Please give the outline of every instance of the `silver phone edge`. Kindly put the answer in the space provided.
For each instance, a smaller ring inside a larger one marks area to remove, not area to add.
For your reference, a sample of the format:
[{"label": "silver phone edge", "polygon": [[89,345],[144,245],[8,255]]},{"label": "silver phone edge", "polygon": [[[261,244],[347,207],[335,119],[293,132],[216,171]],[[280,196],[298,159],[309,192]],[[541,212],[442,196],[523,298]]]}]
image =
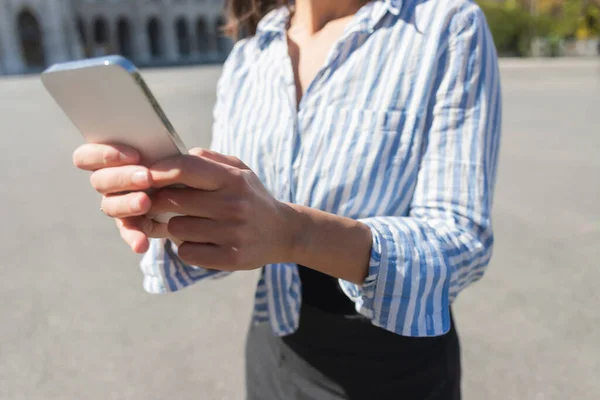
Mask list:
[{"label": "silver phone edge", "polygon": [[152,106],[154,110],[168,132],[169,136],[173,143],[182,154],[187,154],[188,151],[181,139],[160,105],[143,79],[138,69],[130,73]]},{"label": "silver phone edge", "polygon": [[130,73],[138,72],[138,69],[133,62],[122,56],[116,55],[108,55],[110,56],[97,57],[78,60],[57,63],[50,66],[41,73],[42,77],[48,73],[63,71],[96,66],[118,65]]},{"label": "silver phone edge", "polygon": [[86,67],[106,65],[117,65],[123,69],[134,78],[134,81],[141,90],[151,105],[156,114],[163,124],[169,134],[170,140],[182,154],[187,154],[188,150],[179,136],[141,75],[139,69],[129,60],[124,57],[116,55],[99,57],[54,64],[42,72],[40,76],[42,82],[48,92],[55,101],[54,97],[46,84],[44,79],[46,75],[54,72],[65,71]]}]

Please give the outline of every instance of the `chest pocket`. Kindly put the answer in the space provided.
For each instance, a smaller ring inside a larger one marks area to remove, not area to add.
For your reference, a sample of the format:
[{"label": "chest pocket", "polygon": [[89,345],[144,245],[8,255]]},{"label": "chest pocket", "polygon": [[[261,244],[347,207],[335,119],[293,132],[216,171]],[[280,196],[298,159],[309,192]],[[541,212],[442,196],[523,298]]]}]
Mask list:
[{"label": "chest pocket", "polygon": [[401,202],[403,182],[410,181],[418,155],[420,120],[417,115],[400,110],[380,111],[360,109],[328,107],[316,113],[314,118],[301,133],[301,144],[299,156],[295,164],[297,192],[296,202],[330,212],[354,218],[358,218],[373,215],[377,212],[388,212],[388,206],[380,202],[384,201],[391,206]]}]

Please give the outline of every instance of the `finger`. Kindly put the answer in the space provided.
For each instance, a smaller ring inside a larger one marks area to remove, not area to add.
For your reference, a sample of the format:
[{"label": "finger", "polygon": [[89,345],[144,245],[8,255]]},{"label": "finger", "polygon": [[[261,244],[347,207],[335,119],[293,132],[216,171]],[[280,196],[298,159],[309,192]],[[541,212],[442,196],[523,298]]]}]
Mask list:
[{"label": "finger", "polygon": [[121,237],[131,249],[135,252],[139,254],[143,253],[147,251],[149,247],[148,236],[141,231],[137,226],[124,224],[119,228]]},{"label": "finger", "polygon": [[182,184],[186,186],[209,191],[215,191],[225,186],[231,178],[233,167],[209,159],[188,155],[184,155],[166,159],[157,163],[150,168],[150,171],[154,187],[157,188],[178,184]]},{"label": "finger", "polygon": [[116,220],[120,230],[122,237],[129,246],[137,253],[142,253],[148,250],[147,243],[149,238],[166,238],[168,235],[167,225],[155,222],[145,217],[131,217],[133,218],[118,219]]},{"label": "finger", "polygon": [[221,245],[237,243],[238,236],[233,225],[222,223],[211,219],[183,216],[172,217],[168,224],[168,229],[169,235],[185,242],[206,243]]},{"label": "finger", "polygon": [[109,194],[120,193],[130,191],[137,191],[149,189],[152,185],[152,178],[147,168],[140,166],[123,166],[111,168],[102,168],[92,173],[90,180],[93,187],[99,192],[103,194]]},{"label": "finger", "polygon": [[169,236],[168,227],[167,223],[160,223],[149,218],[143,217],[136,220],[136,224],[140,229],[143,232],[150,238],[166,238]]},{"label": "finger", "polygon": [[242,218],[244,212],[247,208],[242,200],[237,197],[230,196],[228,197],[220,191],[214,192],[195,189],[176,189],[166,188],[154,192],[151,197],[152,203],[150,214],[155,215],[171,212],[190,216],[226,220],[237,220]]},{"label": "finger", "polygon": [[240,253],[238,249],[231,247],[219,246],[211,244],[204,244],[185,242],[178,246],[178,255],[181,260],[191,265],[201,265],[205,268],[226,271],[232,271],[240,269]]},{"label": "finger", "polygon": [[89,144],[84,144],[76,149],[73,154],[73,164],[78,168],[85,170],[94,171],[102,168],[136,164],[140,161],[139,153],[134,149],[127,146],[121,145]]},{"label": "finger", "polygon": [[167,224],[157,222],[145,216],[137,216],[139,217],[116,218],[115,220],[119,228],[124,227],[124,226],[130,229],[138,230],[143,233],[147,236],[151,238],[164,238],[168,237],[168,233]]},{"label": "finger", "polygon": [[223,164],[229,165],[236,168],[243,169],[249,169],[241,160],[233,156],[229,156],[206,149],[200,148],[194,148],[189,151],[190,154],[199,157],[204,157]]},{"label": "finger", "polygon": [[147,237],[152,238],[167,238],[169,234],[167,224],[157,222],[149,218],[144,216],[145,217],[135,217],[126,219],[126,225],[139,230],[144,233]]},{"label": "finger", "polygon": [[103,197],[101,204],[102,211],[107,215],[114,218],[123,218],[143,215],[148,213],[151,208],[151,201],[147,193],[141,192],[132,192],[127,194],[108,196]]}]

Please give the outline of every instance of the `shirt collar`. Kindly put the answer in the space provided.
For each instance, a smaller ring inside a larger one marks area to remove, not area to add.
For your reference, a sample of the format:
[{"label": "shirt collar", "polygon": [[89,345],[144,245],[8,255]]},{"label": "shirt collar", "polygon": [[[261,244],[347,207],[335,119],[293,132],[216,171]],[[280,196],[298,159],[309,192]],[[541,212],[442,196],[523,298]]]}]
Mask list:
[{"label": "shirt collar", "polygon": [[[270,40],[279,35],[284,35],[286,31],[289,17],[289,8],[284,6],[275,9],[266,14],[258,23],[256,34],[260,48],[264,48]],[[397,16],[400,13],[403,0],[374,0],[361,9],[358,16],[358,25],[365,30],[372,31],[376,25],[387,12]]]},{"label": "shirt collar", "polygon": [[391,14],[397,15],[400,13],[402,6],[402,0],[384,0],[384,2],[388,9]]},{"label": "shirt collar", "polygon": [[287,24],[289,17],[289,10],[287,6],[283,6],[275,9],[266,14],[259,22],[257,26],[257,36],[265,35],[271,33],[284,33],[286,29]]}]

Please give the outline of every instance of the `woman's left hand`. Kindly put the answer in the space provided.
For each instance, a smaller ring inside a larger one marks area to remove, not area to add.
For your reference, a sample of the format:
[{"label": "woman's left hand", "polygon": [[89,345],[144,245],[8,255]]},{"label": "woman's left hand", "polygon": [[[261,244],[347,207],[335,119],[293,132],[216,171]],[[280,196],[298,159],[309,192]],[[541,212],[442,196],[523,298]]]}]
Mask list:
[{"label": "woman's left hand", "polygon": [[[288,215],[292,211],[290,207],[276,200],[266,189],[255,174],[239,159],[202,149],[194,149],[190,154],[164,160],[150,168],[154,188],[160,188],[152,196],[152,207],[149,214],[155,215],[167,212],[173,212],[185,215],[172,218],[168,224],[169,235],[183,242],[178,247],[179,257],[188,264],[221,270],[249,270],[259,268],[266,264],[289,261],[293,245]],[[186,188],[167,187],[182,183]]]}]

